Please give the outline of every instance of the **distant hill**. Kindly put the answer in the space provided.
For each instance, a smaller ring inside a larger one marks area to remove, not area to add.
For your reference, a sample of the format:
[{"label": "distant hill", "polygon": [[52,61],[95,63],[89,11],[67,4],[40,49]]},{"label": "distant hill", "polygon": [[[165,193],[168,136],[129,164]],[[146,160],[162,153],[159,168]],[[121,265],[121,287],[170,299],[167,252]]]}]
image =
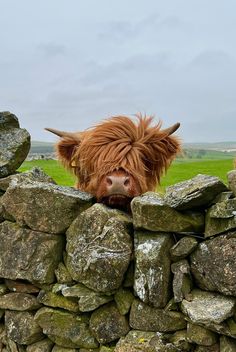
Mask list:
[{"label": "distant hill", "polygon": [[54,151],[54,143],[45,142],[37,141],[32,141],[31,144],[30,154],[34,154],[39,153],[37,154],[53,153]]},{"label": "distant hill", "polygon": [[183,154],[179,156],[178,155],[178,159],[200,159],[211,160],[230,159],[234,159],[236,156],[236,150],[234,151],[223,151],[211,149],[205,149],[201,148],[201,149],[188,148],[184,148],[183,150]]},{"label": "distant hill", "polygon": [[230,141],[232,142],[226,142],[208,143],[186,143],[184,144],[184,148],[189,149],[204,149],[209,150],[228,151],[232,151],[230,150],[236,151],[236,142]]},{"label": "distant hill", "polygon": [[[210,159],[210,160],[215,159],[232,159],[236,157],[236,142],[221,142],[217,143],[185,143],[183,146],[183,155],[177,159]],[[30,154],[42,154],[40,155],[52,153],[54,152],[54,143],[45,142],[37,141],[32,141],[31,145]]]},{"label": "distant hill", "polygon": [[191,159],[207,159],[211,160],[215,159],[234,159],[236,156],[236,142],[219,142],[217,143],[185,143],[183,146],[183,150],[184,152],[182,158]]}]

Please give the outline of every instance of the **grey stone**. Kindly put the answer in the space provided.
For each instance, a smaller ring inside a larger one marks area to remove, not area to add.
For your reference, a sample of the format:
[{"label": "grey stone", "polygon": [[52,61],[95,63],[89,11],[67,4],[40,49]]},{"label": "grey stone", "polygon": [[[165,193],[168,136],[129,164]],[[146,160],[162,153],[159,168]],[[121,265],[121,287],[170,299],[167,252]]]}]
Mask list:
[{"label": "grey stone", "polygon": [[229,200],[229,199],[234,198],[233,192],[231,191],[227,191],[225,192],[219,193],[216,197],[212,202],[212,205],[218,203]]},{"label": "grey stone", "polygon": [[163,309],[157,308],[152,307],[138,300],[134,300],[131,308],[130,317],[130,326],[134,329],[146,331],[171,332],[179,330],[185,329],[187,324],[183,314],[179,312],[171,311],[167,311]]},{"label": "grey stone", "polygon": [[[234,314],[234,317],[229,318],[226,322],[227,327],[229,331],[229,334],[226,333],[226,335],[231,336],[235,338],[236,338],[236,314]],[[224,333],[223,331],[222,333]]]},{"label": "grey stone", "polygon": [[164,307],[170,298],[171,294],[171,272],[170,267],[171,263],[169,251],[174,242],[172,235],[166,233],[162,234],[158,233],[143,232],[136,232],[135,251],[135,257],[136,261],[135,270],[134,289],[137,296],[145,303],[158,307]]},{"label": "grey stone", "polygon": [[175,302],[181,302],[190,292],[193,286],[190,273],[190,268],[188,263],[187,260],[182,260],[172,264],[171,268],[174,275],[173,282],[173,286],[174,298]]},{"label": "grey stone", "polygon": [[228,182],[229,188],[233,192],[235,197],[236,197],[236,170],[232,170],[228,172],[227,175]]},{"label": "grey stone", "polygon": [[3,205],[3,198],[4,200],[3,196],[0,196],[0,223],[6,220],[8,220],[14,222],[15,222],[15,219],[9,214],[8,214]]},{"label": "grey stone", "polygon": [[[79,351],[77,350],[79,349],[71,348],[67,348],[56,345],[55,344],[52,350],[52,352],[74,352]],[[81,351],[82,349],[78,350]],[[88,351],[87,348],[86,351]],[[94,350],[95,349],[91,350],[94,351]]]},{"label": "grey stone", "polygon": [[[101,345],[99,350],[97,351],[100,352],[114,352],[115,347],[113,346],[109,347],[104,345]],[[82,351],[84,350],[80,351],[81,352],[94,352],[92,351]]]},{"label": "grey stone", "polygon": [[196,347],[197,348],[193,351],[196,352],[220,352],[220,347],[218,343],[216,344],[215,344],[211,346],[200,346],[200,345]]},{"label": "grey stone", "polygon": [[236,350],[236,340],[225,336],[221,336],[220,339],[220,352],[235,352]]},{"label": "grey stone", "polygon": [[125,315],[128,313],[131,307],[134,297],[133,293],[129,290],[124,288],[120,288],[115,294],[114,297],[117,307],[120,313],[120,314]]},{"label": "grey stone", "polygon": [[121,338],[117,344],[114,352],[136,352],[140,351],[145,352],[156,352],[156,348],[152,345],[152,341],[157,337],[156,333],[152,332],[148,332],[135,330],[131,330],[126,336]]},{"label": "grey stone", "polygon": [[17,224],[6,221],[0,224],[0,277],[4,277],[12,280],[19,279],[27,280],[34,283],[50,283],[54,281],[54,271],[61,259],[64,242],[64,238],[61,236],[55,236],[48,234],[34,231],[24,228],[20,228]]},{"label": "grey stone", "polygon": [[28,179],[22,182],[18,182],[17,180],[12,181],[2,198],[2,203],[5,210],[22,226],[27,226],[34,230],[56,234],[65,232],[66,230],[79,213],[91,206],[92,202],[92,197],[87,193],[68,187],[63,187],[50,183],[34,181]]},{"label": "grey stone", "polygon": [[172,335],[168,338],[169,342],[170,342],[175,346],[177,347],[177,351],[182,351],[180,352],[188,351],[192,351],[193,349],[192,350],[193,345],[189,343],[189,341],[187,335],[187,330],[181,330],[177,331]]},{"label": "grey stone", "polygon": [[170,206],[179,210],[184,210],[202,207],[207,207],[216,196],[220,193],[227,190],[227,188],[224,184],[218,177],[206,175],[199,174],[191,179],[176,184],[167,188],[165,196],[165,202]]},{"label": "grey stone", "polygon": [[181,352],[188,351],[191,349],[185,349],[181,343],[180,347],[167,340],[164,334],[152,332],[140,331],[136,330],[132,330],[124,337],[120,339],[115,348],[114,352]]},{"label": "grey stone", "polygon": [[4,221],[4,210],[2,204],[2,198],[0,194],[0,223]]},{"label": "grey stone", "polygon": [[36,321],[40,326],[43,330],[43,333],[47,335],[53,342],[60,346],[68,348],[94,348],[98,347],[98,344],[93,336],[92,336],[88,326],[88,319],[86,316],[67,312],[55,309],[49,308],[44,307],[37,311],[35,318]]},{"label": "grey stone", "polygon": [[57,282],[62,284],[64,283],[69,284],[73,282],[73,280],[70,274],[64,264],[65,263],[61,263],[63,262],[59,263],[58,267],[55,271],[55,275],[57,279]]},{"label": "grey stone", "polygon": [[6,293],[7,293],[7,286],[4,284],[0,284],[0,297]]},{"label": "grey stone", "polygon": [[26,351],[29,352],[51,352],[52,348],[54,344],[50,339],[47,338],[40,341],[36,342],[33,344],[27,346]]},{"label": "grey stone", "polygon": [[214,345],[218,340],[217,334],[201,326],[194,324],[188,323],[187,328],[187,337],[190,342],[198,345],[209,346]]},{"label": "grey stone", "polygon": [[17,173],[0,179],[0,190],[4,191],[5,192],[9,186],[11,182],[15,182],[15,183],[24,181],[26,180],[44,182],[51,183],[55,184],[56,182],[49,176],[39,167],[34,167],[30,170],[22,173]]},{"label": "grey stone", "polygon": [[25,346],[20,345],[16,343],[12,340],[9,338],[7,338],[6,341],[6,350],[12,352],[26,352]]},{"label": "grey stone", "polygon": [[[236,338],[236,323],[232,317],[228,319],[219,324],[214,323],[210,321],[206,321],[204,324],[200,323],[198,324],[212,331],[218,333],[216,334],[225,335],[234,338]],[[189,320],[190,322],[190,319]]]},{"label": "grey stone", "polygon": [[94,291],[88,288],[82,284],[76,284],[76,285],[69,287],[63,287],[61,291],[64,297],[77,297],[79,300],[79,307],[80,311],[85,312],[93,311],[94,310],[104,304],[109,302],[114,299],[113,298],[112,296],[108,296]]},{"label": "grey stone", "polygon": [[1,296],[0,297],[0,309],[4,309],[20,311],[31,310],[35,310],[41,307],[35,296],[25,293],[8,293]]},{"label": "grey stone", "polygon": [[205,237],[207,237],[222,233],[227,231],[228,230],[235,229],[236,227],[236,198],[221,202],[214,205],[207,211],[206,216],[205,233]]},{"label": "grey stone", "polygon": [[90,328],[93,334],[99,342],[99,343],[103,344],[111,342],[116,340],[121,337],[126,335],[130,330],[127,318],[120,314],[115,304],[113,303],[108,303],[108,304],[99,308],[92,313],[90,320]]},{"label": "grey stone", "polygon": [[195,238],[188,236],[184,236],[186,237],[181,238],[170,250],[171,259],[174,261],[179,261],[177,260],[183,259],[193,252],[193,250],[197,247],[198,243],[198,242]]},{"label": "grey stone", "polygon": [[15,115],[7,111],[3,112],[0,112],[0,128],[1,132],[6,129],[17,128],[19,128],[20,127],[18,119]]},{"label": "grey stone", "polygon": [[234,199],[228,199],[224,201],[220,202],[217,203],[210,208],[211,218],[214,218],[219,219],[217,218],[228,219],[232,218],[235,216],[236,208],[236,198],[232,198]]},{"label": "grey stone", "polygon": [[7,338],[6,343],[6,349],[11,352],[18,352],[17,344],[12,340],[9,338]]},{"label": "grey stone", "polygon": [[[114,352],[114,348],[116,347],[110,347],[102,345],[101,344],[99,351],[97,352]],[[94,352],[92,351],[85,351],[81,350],[80,352]]]},{"label": "grey stone", "polygon": [[131,206],[133,217],[134,226],[137,228],[141,228],[153,231],[168,232],[194,232],[199,233],[203,231],[204,227],[204,216],[200,213],[193,213],[183,214],[172,208],[166,204],[163,198],[159,194],[151,192],[144,193],[145,194],[135,198],[131,201]]},{"label": "grey stone", "polygon": [[83,283],[88,287],[96,291],[105,293],[118,289],[122,282],[130,261],[132,252],[132,240],[129,233],[131,230],[131,222],[129,217],[123,213],[116,210],[110,209],[100,204],[96,204],[82,213],[72,224],[67,232],[67,254],[66,266],[74,280]]},{"label": "grey stone", "polygon": [[236,262],[235,258],[236,246],[236,233],[234,232],[228,234],[219,236],[210,240],[200,243],[196,250],[190,255],[191,265],[191,271],[198,286],[204,290],[217,291],[222,293],[225,295],[231,295],[236,296]]},{"label": "grey stone", "polygon": [[56,284],[49,285],[47,285],[51,287],[42,287],[41,285],[41,289],[43,289],[47,292],[49,291],[57,294],[61,294],[63,289],[65,288],[69,288],[70,286],[70,284],[66,285],[68,284],[54,283]]},{"label": "grey stone", "polygon": [[236,300],[234,298],[221,295],[217,293],[202,291],[198,289],[194,289],[188,297],[188,298],[183,300],[181,304],[181,308],[184,314],[190,319],[192,323],[199,324],[207,325],[208,323],[219,324],[228,318],[233,316],[236,304]]},{"label": "grey stone", "polygon": [[44,337],[41,329],[37,323],[34,319],[34,314],[31,312],[6,311],[5,316],[5,320],[7,336],[18,344],[29,345],[40,340]]},{"label": "grey stone", "polygon": [[11,181],[14,177],[18,177],[20,174],[21,176],[21,174],[17,172],[18,173],[13,174],[3,178],[0,178],[0,190],[3,194],[9,186],[9,185]]},{"label": "grey stone", "polygon": [[15,171],[22,163],[25,159],[29,151],[30,147],[30,135],[25,129],[21,129],[19,126],[18,120],[16,116],[8,112],[0,112],[0,131],[1,135],[0,144],[0,178],[5,177],[15,172]]},{"label": "grey stone", "polygon": [[41,290],[37,298],[39,302],[46,306],[60,308],[73,312],[77,312],[79,311],[79,307],[78,303],[74,300],[55,293],[53,292]]}]

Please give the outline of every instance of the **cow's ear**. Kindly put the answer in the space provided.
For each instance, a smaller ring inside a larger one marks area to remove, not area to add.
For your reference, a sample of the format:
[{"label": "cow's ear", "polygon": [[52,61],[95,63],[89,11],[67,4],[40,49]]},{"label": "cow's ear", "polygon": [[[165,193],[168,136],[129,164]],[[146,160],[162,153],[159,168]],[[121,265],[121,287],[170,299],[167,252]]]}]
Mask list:
[{"label": "cow's ear", "polygon": [[60,131],[55,129],[47,128],[45,128],[46,130],[55,134],[61,138],[59,142],[56,145],[56,150],[58,158],[66,167],[71,169],[71,168],[75,167],[74,162],[74,158],[76,151],[79,146],[81,141],[82,133],[80,132],[74,132],[76,133]]},{"label": "cow's ear", "polygon": [[158,183],[160,183],[160,179],[163,174],[168,168],[175,157],[181,150],[181,140],[177,137],[172,134],[179,128],[180,124],[178,123],[164,130],[160,129],[161,124],[159,123],[156,127],[150,128],[149,133],[150,137],[149,142],[147,145],[148,147],[144,152],[145,159],[145,163],[149,172],[150,182],[153,187]]},{"label": "cow's ear", "polygon": [[181,153],[181,143],[180,139],[176,136],[166,136],[162,141],[164,148],[164,157],[166,158],[166,162],[167,168],[169,163],[170,162],[177,156],[175,155],[177,155]]},{"label": "cow's ear", "polygon": [[75,163],[74,157],[78,147],[79,147],[80,143],[80,139],[75,138],[71,137],[63,137],[56,145],[56,150],[58,158],[67,168],[72,168],[76,166]]},{"label": "cow's ear", "polygon": [[164,135],[163,141],[166,147],[166,151],[165,149],[166,154],[166,158],[172,160],[176,155],[176,154],[180,153],[181,149],[181,142],[178,136],[173,136],[173,133],[180,127],[180,123],[177,123],[167,129],[161,130],[162,135],[163,133]]}]

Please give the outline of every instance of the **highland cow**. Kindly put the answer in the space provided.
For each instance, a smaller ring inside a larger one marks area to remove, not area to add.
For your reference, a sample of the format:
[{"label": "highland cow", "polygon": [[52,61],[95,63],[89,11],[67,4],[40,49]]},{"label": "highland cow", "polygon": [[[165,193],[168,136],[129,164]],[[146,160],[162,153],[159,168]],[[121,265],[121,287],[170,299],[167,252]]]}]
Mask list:
[{"label": "highland cow", "polygon": [[108,119],[93,127],[82,132],[65,132],[47,128],[47,130],[59,136],[60,140],[56,146],[57,154],[59,159],[67,169],[71,170],[77,177],[78,181],[76,188],[91,193],[96,197],[97,201],[108,205],[112,207],[127,208],[132,198],[141,194],[147,191],[153,191],[159,183],[161,175],[165,172],[176,155],[180,150],[180,142],[178,138],[172,135],[178,128],[180,124],[176,123],[172,127],[165,129],[161,129],[161,121],[156,125],[152,125],[152,117],[143,117],[137,114],[137,122],[125,116],[118,116]]}]

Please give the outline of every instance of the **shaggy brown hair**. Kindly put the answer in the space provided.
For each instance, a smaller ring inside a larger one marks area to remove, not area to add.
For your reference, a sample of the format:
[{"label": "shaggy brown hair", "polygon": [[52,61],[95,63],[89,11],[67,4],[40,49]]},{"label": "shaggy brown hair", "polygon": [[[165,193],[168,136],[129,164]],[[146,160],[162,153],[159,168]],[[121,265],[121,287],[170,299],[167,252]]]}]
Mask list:
[{"label": "shaggy brown hair", "polygon": [[167,169],[173,159],[180,150],[180,141],[177,136],[172,136],[168,130],[161,130],[161,121],[156,125],[152,125],[152,117],[143,117],[137,114],[137,122],[125,116],[118,116],[110,118],[95,126],[83,132],[69,134],[61,139],[57,145],[57,154],[62,163],[78,177],[79,181],[78,187],[83,190],[93,193],[102,177],[118,169],[122,169],[133,176],[137,181],[143,193],[149,190],[154,190],[162,175]]}]

